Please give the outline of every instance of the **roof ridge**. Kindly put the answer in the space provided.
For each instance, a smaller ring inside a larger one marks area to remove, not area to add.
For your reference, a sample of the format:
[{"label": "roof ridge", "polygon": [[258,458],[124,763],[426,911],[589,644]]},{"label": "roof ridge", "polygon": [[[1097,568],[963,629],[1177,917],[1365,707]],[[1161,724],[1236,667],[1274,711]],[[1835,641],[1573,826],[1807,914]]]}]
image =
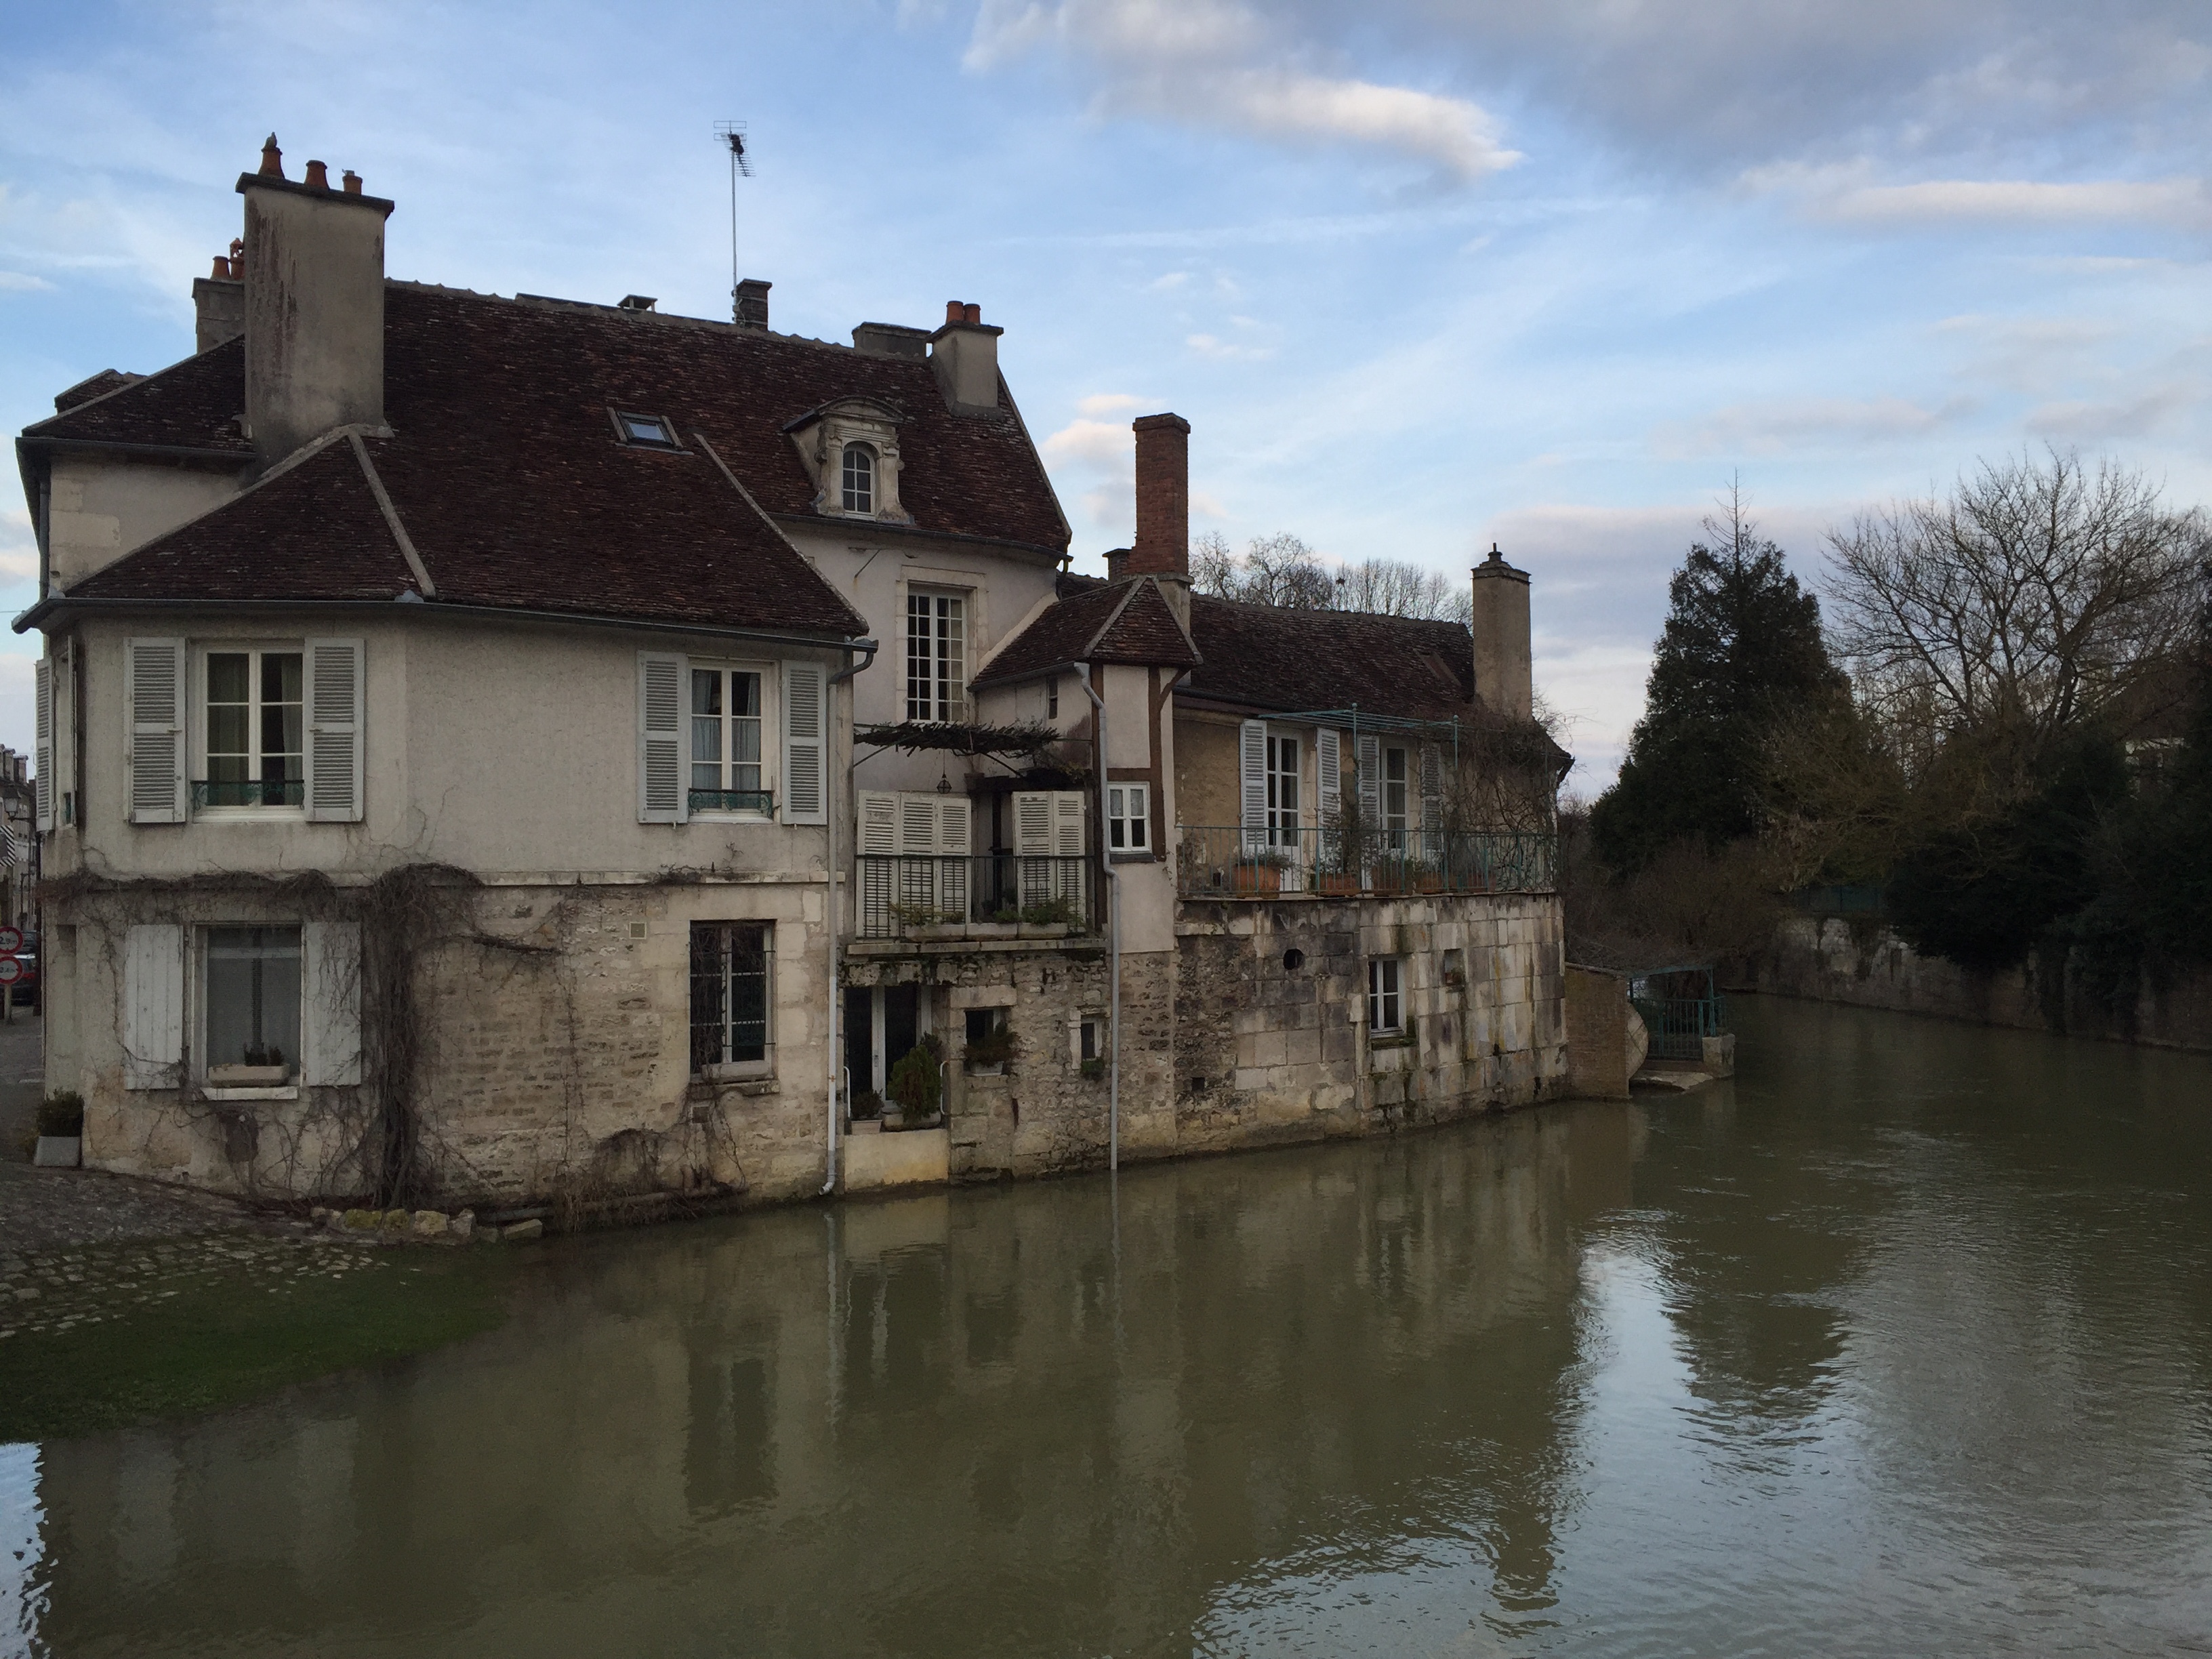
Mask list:
[{"label": "roof ridge", "polygon": [[368,452],[358,427],[347,428],[347,434],[367,483],[387,526],[417,583],[422,598],[436,599],[438,591],[386,488]]},{"label": "roof ridge", "polygon": [[693,435],[719,470],[759,519],[813,576],[816,581],[832,597],[858,626],[859,632],[851,638],[867,632],[867,620],[827,580],[766,512],[720,455],[703,432],[695,429]]},{"label": "roof ridge", "polygon": [[1146,580],[1141,576],[1128,578],[1126,590],[1103,621],[1087,638],[1079,654],[1079,659],[1087,659],[1121,617]]}]

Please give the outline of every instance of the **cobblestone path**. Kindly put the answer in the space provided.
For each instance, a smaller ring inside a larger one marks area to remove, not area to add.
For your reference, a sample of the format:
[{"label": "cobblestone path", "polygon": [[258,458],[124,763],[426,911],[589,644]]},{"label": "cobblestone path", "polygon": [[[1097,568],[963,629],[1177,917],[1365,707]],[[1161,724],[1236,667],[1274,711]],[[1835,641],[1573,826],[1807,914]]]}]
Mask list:
[{"label": "cobblestone path", "polygon": [[314,1276],[342,1279],[353,1273],[386,1269],[392,1255],[299,1226],[282,1235],[255,1231],[228,1231],[73,1249],[27,1249],[0,1237],[0,1343],[21,1334],[57,1333],[117,1319],[218,1277],[236,1282],[245,1295],[259,1289],[272,1294]]}]

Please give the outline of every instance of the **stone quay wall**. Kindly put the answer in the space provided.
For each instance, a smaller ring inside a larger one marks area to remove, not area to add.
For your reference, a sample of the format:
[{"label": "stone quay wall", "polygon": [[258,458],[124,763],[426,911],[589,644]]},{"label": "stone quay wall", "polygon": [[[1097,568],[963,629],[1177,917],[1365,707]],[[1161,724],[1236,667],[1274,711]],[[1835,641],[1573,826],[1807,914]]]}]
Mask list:
[{"label": "stone quay wall", "polygon": [[2115,998],[2086,984],[2071,953],[2035,953],[2021,967],[1992,972],[1966,969],[1941,957],[1924,956],[1878,923],[1807,916],[1784,920],[1770,949],[1750,965],[1759,991],[1962,1019],[1974,1023],[2197,1050],[2212,1050],[2212,970],[2142,972],[2130,993]]}]

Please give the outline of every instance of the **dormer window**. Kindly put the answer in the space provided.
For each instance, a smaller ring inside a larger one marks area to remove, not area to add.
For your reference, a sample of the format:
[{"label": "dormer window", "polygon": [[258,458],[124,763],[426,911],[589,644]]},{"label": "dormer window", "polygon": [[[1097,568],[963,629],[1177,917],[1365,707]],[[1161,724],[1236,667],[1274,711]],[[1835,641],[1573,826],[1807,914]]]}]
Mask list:
[{"label": "dormer window", "polygon": [[875,513],[875,456],[866,445],[849,442],[843,447],[842,470],[842,507],[846,513],[872,515]]},{"label": "dormer window", "polygon": [[623,442],[628,446],[667,451],[681,450],[672,422],[665,417],[613,410],[615,424]]}]

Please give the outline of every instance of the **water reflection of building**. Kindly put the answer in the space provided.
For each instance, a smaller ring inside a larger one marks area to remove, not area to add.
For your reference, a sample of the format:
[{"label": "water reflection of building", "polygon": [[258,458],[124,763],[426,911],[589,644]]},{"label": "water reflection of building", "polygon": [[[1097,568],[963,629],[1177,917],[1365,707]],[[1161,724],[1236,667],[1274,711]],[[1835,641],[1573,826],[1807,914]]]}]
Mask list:
[{"label": "water reflection of building", "polygon": [[399,1644],[410,1652],[900,1652],[1146,1649],[1191,1627],[1216,1595],[1312,1559],[1380,1559],[1406,1535],[1466,1540],[1471,1572],[1492,1567],[1502,1598],[1549,1596],[1559,1516],[1571,1498],[1561,1433],[1574,1408],[1579,1222],[1629,1199],[1637,1109],[1604,1104],[1486,1123],[1407,1142],[1152,1169],[1120,1180],[936,1195],[891,1205],[775,1214],[592,1245],[526,1290],[507,1328],[451,1352],[313,1387],[201,1425],[52,1446],[42,1485],[54,1587],[44,1634],[56,1650],[294,1652],[311,1632],[326,1652]]}]

